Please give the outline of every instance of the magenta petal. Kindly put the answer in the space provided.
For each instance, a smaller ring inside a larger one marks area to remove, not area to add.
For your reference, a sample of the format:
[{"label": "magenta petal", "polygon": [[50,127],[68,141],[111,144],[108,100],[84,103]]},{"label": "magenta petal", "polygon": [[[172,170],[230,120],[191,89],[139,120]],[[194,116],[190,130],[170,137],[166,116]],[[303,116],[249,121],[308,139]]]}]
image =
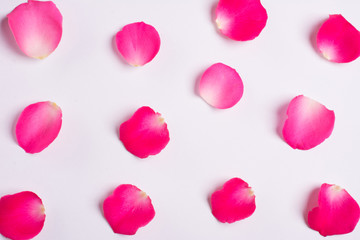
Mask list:
[{"label": "magenta petal", "polygon": [[103,204],[104,215],[106,219],[115,233],[123,234],[128,235],[134,235],[140,227],[144,227],[153,219],[155,215],[155,211],[151,202],[151,200],[147,194],[136,187],[136,186],[128,184],[124,184],[117,187],[113,193],[108,197],[106,199]]},{"label": "magenta petal", "polygon": [[267,13],[265,9],[261,4],[260,0],[220,0],[217,6],[216,11],[216,22],[219,29],[221,33],[230,38],[237,41],[245,41],[254,39],[258,36],[265,26],[268,18]]},{"label": "magenta petal", "polygon": [[352,198],[348,192],[340,187],[335,185],[330,185],[325,183],[321,187],[319,194],[318,201],[319,206],[310,211],[308,215],[308,223],[311,228],[317,231],[322,235],[325,236],[349,233],[353,231],[357,224],[359,220],[360,216],[360,210],[359,206],[356,201]]},{"label": "magenta petal", "polygon": [[229,108],[235,105],[242,97],[244,88],[242,80],[236,70],[228,66],[221,63],[216,63],[209,67],[204,73],[201,78],[199,86],[199,93],[202,98],[210,105],[216,108],[223,109]]},{"label": "magenta petal", "polygon": [[125,25],[123,29],[116,34],[116,44],[119,51],[126,61],[130,64],[134,66],[140,66],[144,65],[152,60],[157,54],[159,50],[160,46],[160,37],[158,33],[154,27],[143,22],[139,22]]},{"label": "magenta petal", "polygon": [[120,139],[123,143],[126,149],[131,153],[140,158],[145,158],[151,155],[155,155],[161,152],[169,142],[169,132],[167,128],[167,125],[164,120],[159,113],[155,113],[150,107],[140,107],[129,120],[121,124],[120,129]]},{"label": "magenta petal", "polygon": [[285,122],[283,129],[283,135],[284,139],[291,147],[295,149],[308,150],[318,145],[330,136],[334,128],[335,116],[334,112],[328,109],[323,105],[307,97],[301,95],[294,98],[290,103],[287,110],[287,114],[288,118]]},{"label": "magenta petal", "polygon": [[329,19],[325,21],[319,30],[317,37],[317,45],[319,50],[323,55],[327,59],[332,62],[343,63],[351,62],[360,56],[360,32],[353,26],[341,15],[330,15]]},{"label": "magenta petal", "polygon": [[58,135],[62,124],[62,111],[55,103],[47,101],[48,102],[40,102],[30,105],[24,109],[19,118],[16,127],[16,135],[18,143],[27,153],[36,153],[40,152],[53,142]]},{"label": "magenta petal", "polygon": [[252,215],[256,209],[255,200],[255,196],[252,190],[246,182],[239,178],[232,178],[223,185],[222,189],[214,192],[211,197],[211,203],[212,213],[220,222],[225,223],[225,222],[230,223],[244,219]]},{"label": "magenta petal", "polygon": [[27,191],[25,192],[21,192],[13,195],[9,195],[3,196],[0,200],[0,233],[4,236],[13,240],[23,240],[30,239],[34,237],[39,234],[43,227],[45,219],[45,210],[41,200],[36,194],[32,192]]},{"label": "magenta petal", "polygon": [[27,55],[33,58],[43,59],[53,52],[57,47],[61,39],[62,33],[62,15],[54,3],[50,1],[44,2],[32,0],[28,0],[30,2],[21,4],[12,11],[8,16],[8,20],[10,28],[20,49]]}]

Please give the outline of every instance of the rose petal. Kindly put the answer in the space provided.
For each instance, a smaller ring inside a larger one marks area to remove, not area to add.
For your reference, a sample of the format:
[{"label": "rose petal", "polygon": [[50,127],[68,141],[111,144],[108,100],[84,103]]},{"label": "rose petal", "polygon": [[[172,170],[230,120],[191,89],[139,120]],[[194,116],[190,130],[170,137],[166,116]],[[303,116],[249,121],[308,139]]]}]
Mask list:
[{"label": "rose petal", "polygon": [[317,37],[317,46],[319,50],[328,61],[340,63],[345,63],[353,61],[360,56],[360,32],[343,17],[343,16],[339,14],[337,15],[330,15],[329,19],[325,21],[319,30]]},{"label": "rose petal", "polygon": [[121,124],[120,129],[120,139],[123,143],[126,149],[131,153],[140,158],[145,158],[151,155],[155,155],[161,152],[169,142],[169,132],[167,128],[167,125],[164,120],[159,113],[155,113],[150,107],[140,107],[129,120]]},{"label": "rose petal", "polygon": [[360,56],[360,32],[354,27],[341,15],[330,15],[328,20],[325,21],[319,30],[317,36],[317,46],[319,50],[323,55],[327,59],[332,62],[343,63],[350,62],[354,60]]},{"label": "rose petal", "polygon": [[199,93],[202,98],[210,105],[216,108],[223,109],[229,108],[235,105],[242,97],[244,88],[243,83],[239,75],[236,70],[228,66],[221,63],[216,63],[208,68],[204,73],[201,78],[199,86]]},{"label": "rose petal", "polygon": [[254,39],[258,36],[265,26],[268,18],[267,13],[265,9],[261,4],[260,0],[220,0],[217,6],[216,11],[216,20],[217,26],[221,33],[230,38],[237,41],[245,41]]},{"label": "rose petal", "polygon": [[335,115],[333,111],[329,110],[323,105],[307,97],[301,95],[294,98],[290,103],[287,110],[287,115],[288,117],[284,124],[283,131],[284,140],[294,149],[308,150],[318,145],[331,135],[334,127]]},{"label": "rose petal", "polygon": [[232,178],[223,185],[222,189],[214,192],[211,197],[211,201],[212,213],[217,220],[223,223],[232,223],[246,218],[252,215],[256,209],[255,200],[255,196],[252,190],[246,182],[239,178]]},{"label": "rose petal", "polygon": [[359,220],[360,216],[360,210],[359,206],[356,201],[352,198],[348,192],[340,187],[335,185],[330,185],[325,183],[321,187],[319,194],[318,201],[319,206],[310,211],[308,215],[308,223],[311,228],[317,231],[322,235],[325,236],[349,233],[353,231],[357,224]]},{"label": "rose petal", "polygon": [[153,219],[155,215],[155,211],[151,202],[151,200],[147,194],[136,187],[135,185],[124,184],[117,187],[113,193],[108,197],[106,199],[103,204],[104,215],[106,219],[115,233],[123,234],[128,235],[134,235],[140,227],[144,227]]},{"label": "rose petal", "polygon": [[154,27],[143,22],[138,22],[124,26],[123,29],[116,34],[116,41],[117,47],[119,51],[126,61],[130,64],[134,66],[140,66],[144,65],[152,60],[157,54],[159,50],[160,46],[160,38],[158,33]]},{"label": "rose petal", "polygon": [[30,105],[24,109],[19,118],[16,127],[16,135],[18,143],[27,153],[36,153],[40,152],[53,142],[58,135],[62,124],[62,111],[55,103],[47,101],[48,102],[40,102]]},{"label": "rose petal", "polygon": [[4,236],[11,239],[16,240],[21,240],[30,239],[34,237],[39,234],[43,227],[45,219],[45,210],[41,200],[36,194],[32,192],[27,191],[25,192],[21,192],[13,195],[9,195],[3,196],[0,200],[0,233]]},{"label": "rose petal", "polygon": [[61,39],[62,33],[62,15],[54,3],[50,1],[44,2],[32,0],[28,0],[30,2],[21,4],[12,11],[8,16],[8,20],[10,28],[20,49],[27,55],[33,58],[43,59],[53,52],[57,47]]}]

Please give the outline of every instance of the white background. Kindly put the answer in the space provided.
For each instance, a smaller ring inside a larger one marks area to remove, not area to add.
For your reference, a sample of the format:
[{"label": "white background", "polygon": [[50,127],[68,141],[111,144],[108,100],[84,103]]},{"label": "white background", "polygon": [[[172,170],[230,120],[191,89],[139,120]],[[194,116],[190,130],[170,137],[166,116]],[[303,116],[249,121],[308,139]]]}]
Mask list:
[{"label": "white background", "polygon": [[[335,183],[345,188],[360,203],[360,139],[360,60],[345,64],[329,63],[314,50],[314,37],[319,26],[330,14],[340,13],[360,30],[359,0],[329,0],[307,1],[262,0],[269,16],[267,25],[257,39],[247,42],[237,42],[224,38],[216,30],[212,16],[217,0],[185,0],[179,1],[151,0],[99,0],[55,1],[63,16],[63,37],[58,48],[45,60],[30,59],[21,53],[10,32],[6,17],[22,0],[2,0],[0,4],[1,31],[0,40],[0,196],[26,190],[34,191],[43,199],[47,216],[43,230],[36,238],[49,240],[106,239],[153,239],[161,240],[206,239],[287,240],[322,239],[318,232],[311,230],[304,219],[307,213],[309,198],[324,183]],[[287,105],[291,99],[299,94],[303,94],[320,102],[335,111],[336,119],[334,132],[324,143],[309,151],[294,150],[285,143],[280,135]],[[132,237],[114,234],[102,215],[101,206],[104,199],[117,186],[126,183],[135,184],[151,197],[156,211],[154,220]],[[159,155],[140,160],[127,152],[118,138],[118,126],[144,104],[163,114],[168,125],[171,139],[168,145]],[[29,104],[48,100],[56,102],[63,109],[63,126],[57,139],[45,151],[34,155],[26,154],[17,144],[14,134],[14,127],[21,111]],[[243,79],[245,89],[243,97],[237,105],[227,110],[214,110],[195,93],[196,82],[206,68],[217,62],[221,62],[235,68]],[[255,192],[257,209],[250,218],[230,225],[220,223],[212,216],[207,197],[216,189],[231,177],[239,177],[248,182]],[[159,32],[162,43],[158,55],[146,66],[134,68],[124,62],[114,46],[114,36],[125,24],[142,21],[154,26]],[[331,237],[331,239],[360,239],[359,225],[352,234]]]}]

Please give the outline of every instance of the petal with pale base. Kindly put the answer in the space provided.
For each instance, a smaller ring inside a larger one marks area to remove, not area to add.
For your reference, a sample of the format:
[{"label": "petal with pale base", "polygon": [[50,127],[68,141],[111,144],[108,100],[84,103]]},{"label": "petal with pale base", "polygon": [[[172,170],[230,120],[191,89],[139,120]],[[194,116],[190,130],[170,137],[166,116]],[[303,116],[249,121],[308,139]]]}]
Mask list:
[{"label": "petal with pale base", "polygon": [[335,121],[335,116],[334,111],[328,110],[325,106],[318,102],[302,95],[301,95],[294,98],[290,103],[287,110],[287,115],[288,117],[285,122],[282,133],[285,141],[294,149],[307,150],[313,148],[321,143],[330,136],[333,130]]},{"label": "petal with pale base", "polygon": [[350,62],[356,59],[360,56],[360,32],[343,17],[343,16],[339,14],[337,15],[330,15],[328,20],[325,21],[320,28],[317,35],[317,46],[319,50],[327,60],[338,63],[345,63]]},{"label": "petal with pale base", "polygon": [[48,145],[52,143],[58,135],[61,128],[62,122],[62,112],[60,108],[55,103],[47,101],[48,102],[40,102],[30,105],[24,109],[19,118],[16,125],[16,135],[18,143],[27,153],[36,153],[40,152],[45,149]]},{"label": "petal with pale base", "polygon": [[265,9],[261,4],[260,0],[219,0],[216,10],[216,19],[215,21],[220,32],[231,39],[238,41],[246,41],[251,40],[257,37],[261,32],[265,26],[268,18],[267,13]]},{"label": "petal with pale base", "polygon": [[152,26],[143,22],[137,22],[135,23],[129,24],[123,27],[123,29],[116,34],[116,44],[119,51],[123,57],[130,65],[137,66],[142,66],[146,64],[152,60],[157,54],[160,48],[160,37],[156,29]]},{"label": "petal with pale base", "polygon": [[127,150],[134,155],[140,158],[145,158],[151,155],[155,155],[161,152],[165,148],[168,143],[170,139],[168,130],[167,125],[162,117],[160,113],[157,113],[149,107],[145,106],[138,109],[133,115],[130,119],[121,124],[119,131],[120,139],[124,145]]},{"label": "petal with pale base", "polygon": [[41,199],[33,192],[25,191],[26,192],[15,193],[17,194],[3,196],[0,200],[0,233],[7,238],[14,240],[25,240],[30,239],[34,237],[40,233],[43,227],[46,216],[44,206]]},{"label": "petal with pale base", "polygon": [[311,210],[308,214],[308,223],[311,228],[319,232],[323,236],[346,234],[352,232],[355,228],[359,220],[360,216],[360,209],[358,204],[346,190],[338,186],[324,183],[321,187],[318,198],[318,206]]},{"label": "petal with pale base", "polygon": [[20,49],[29,57],[41,59],[45,58],[53,52],[57,48],[62,36],[62,15],[54,3],[50,1],[41,1],[29,0],[28,3],[24,3],[15,8],[8,16],[8,22],[11,30]]},{"label": "petal with pale base", "polygon": [[153,219],[155,215],[155,211],[152,204],[151,199],[142,191],[134,185],[124,184],[117,187],[111,195],[104,200],[103,207],[104,215],[109,224],[114,232],[117,233],[127,235],[134,235],[140,227],[144,227]]},{"label": "petal with pale base", "polygon": [[224,64],[220,63],[216,63],[209,67],[203,74],[200,81],[199,86],[199,95],[210,105],[216,108],[220,109],[224,109],[229,108],[235,105],[242,97],[244,88],[242,80],[236,70]]},{"label": "petal with pale base", "polygon": [[246,182],[239,178],[232,178],[224,184],[220,190],[214,192],[211,196],[211,203],[212,213],[217,220],[223,223],[231,223],[250,217],[254,212],[256,208],[254,192],[252,190]]}]

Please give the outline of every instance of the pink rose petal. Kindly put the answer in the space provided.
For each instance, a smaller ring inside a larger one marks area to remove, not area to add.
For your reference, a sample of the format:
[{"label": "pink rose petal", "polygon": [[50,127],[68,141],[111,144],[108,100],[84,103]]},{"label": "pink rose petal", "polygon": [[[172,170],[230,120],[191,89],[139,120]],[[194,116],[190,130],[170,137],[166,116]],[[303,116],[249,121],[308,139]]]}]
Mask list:
[{"label": "pink rose petal", "polygon": [[12,11],[8,16],[8,20],[10,28],[20,49],[27,55],[33,58],[43,59],[53,52],[57,47],[61,39],[62,33],[62,15],[54,3],[50,1],[44,2],[32,0],[28,0],[30,2],[21,4]]},{"label": "pink rose petal", "polygon": [[53,142],[58,135],[62,124],[62,111],[55,103],[47,101],[48,102],[40,102],[30,105],[24,109],[19,118],[16,127],[16,135],[18,143],[27,153],[36,153],[40,152]]},{"label": "pink rose petal", "polygon": [[216,11],[216,22],[219,29],[221,33],[230,38],[237,41],[245,41],[254,39],[258,36],[265,26],[268,18],[267,13],[265,9],[261,4],[260,0],[220,0],[217,6]]},{"label": "pink rose petal", "polygon": [[134,235],[140,227],[144,227],[153,219],[155,215],[155,211],[151,202],[151,200],[147,194],[136,187],[135,185],[124,184],[117,187],[113,193],[108,197],[106,199],[103,204],[104,215],[109,224],[115,233],[123,234],[128,235]]},{"label": "pink rose petal", "polygon": [[325,183],[321,187],[319,194],[318,201],[319,206],[310,211],[308,215],[308,223],[311,228],[317,231],[322,235],[325,236],[349,233],[353,231],[357,224],[359,220],[360,216],[360,210],[359,206],[356,201],[352,198],[348,192],[340,187],[335,185],[330,185]]},{"label": "pink rose petal", "polygon": [[123,143],[126,149],[131,153],[140,158],[145,158],[151,155],[155,155],[161,152],[169,142],[169,132],[167,128],[167,125],[164,120],[159,113],[155,113],[150,107],[140,107],[134,114],[130,119],[120,125],[120,139]]},{"label": "pink rose petal", "polygon": [[200,81],[199,88],[199,93],[202,98],[210,105],[216,108],[223,109],[229,108],[235,105],[242,97],[244,88],[243,83],[239,75],[236,70],[228,66],[221,63],[216,63],[209,67],[204,73]]},{"label": "pink rose petal", "polygon": [[157,54],[159,50],[160,46],[160,37],[158,33],[154,27],[143,22],[139,22],[125,25],[123,29],[116,34],[116,44],[119,51],[126,61],[130,64],[134,66],[140,66],[144,65],[152,60]]},{"label": "pink rose petal", "polygon": [[360,32],[354,27],[341,15],[330,15],[329,19],[325,21],[319,30],[317,36],[317,47],[324,57],[330,61],[340,63],[345,63],[350,62],[354,60],[360,56]]},{"label": "pink rose petal", "polygon": [[0,200],[0,233],[7,238],[14,240],[23,240],[30,239],[34,237],[39,234],[43,227],[45,219],[45,210],[41,200],[36,194],[32,192],[27,191],[25,192],[21,192],[13,195],[9,195],[3,196]]},{"label": "pink rose petal", "polygon": [[255,200],[255,196],[252,190],[246,182],[239,178],[232,178],[223,185],[222,189],[214,192],[211,197],[211,203],[212,213],[217,220],[223,223],[232,223],[246,218],[252,215],[256,209]]},{"label": "pink rose petal", "polygon": [[318,145],[330,136],[334,128],[335,116],[334,112],[328,109],[323,105],[307,97],[301,95],[294,98],[290,103],[287,110],[287,115],[288,117],[284,124],[283,131],[284,140],[294,149],[308,150]]}]

